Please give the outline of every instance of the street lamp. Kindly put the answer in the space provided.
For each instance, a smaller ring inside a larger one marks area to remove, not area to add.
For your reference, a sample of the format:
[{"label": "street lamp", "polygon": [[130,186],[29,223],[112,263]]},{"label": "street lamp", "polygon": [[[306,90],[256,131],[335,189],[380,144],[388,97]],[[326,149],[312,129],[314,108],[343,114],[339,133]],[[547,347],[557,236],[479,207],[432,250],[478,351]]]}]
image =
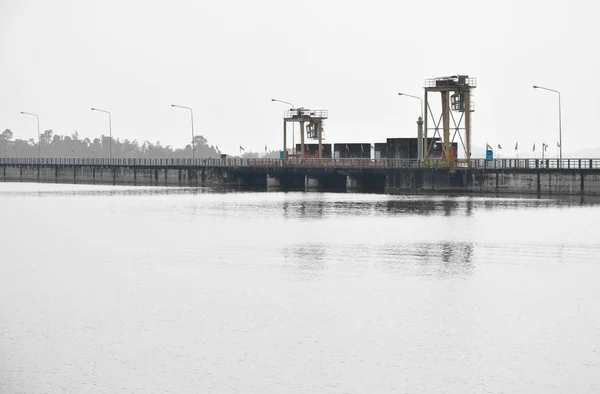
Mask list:
[{"label": "street lamp", "polygon": [[38,140],[38,158],[41,159],[41,139],[39,121],[39,116],[36,114],[31,113],[22,111],[20,113],[24,115],[36,116],[35,117],[37,118],[37,122]]},{"label": "street lamp", "polygon": [[[295,105],[289,102],[271,98],[272,103],[273,102],[277,102],[285,104],[290,105],[292,110],[295,109]],[[296,154],[295,145],[294,135],[295,133],[294,128],[295,122],[292,122],[292,138],[293,148],[293,152],[294,156]]]},{"label": "street lamp", "polygon": [[92,111],[97,111],[107,113],[109,117],[109,139],[110,137],[109,146],[109,159],[112,159],[112,128],[111,113],[108,111],[100,109],[95,108],[91,108]]},{"label": "street lamp", "polygon": [[550,91],[558,94],[559,116],[559,150],[560,160],[562,160],[562,131],[561,110],[561,96],[559,91],[541,86],[533,85],[534,90],[535,89],[540,89]]},{"label": "street lamp", "polygon": [[195,139],[194,135],[193,116],[193,112],[192,108],[178,105],[172,104],[171,103],[171,107],[174,107],[186,109],[190,111],[191,117],[191,124],[192,144],[192,158],[195,159]]},{"label": "street lamp", "polygon": [[418,153],[417,151],[418,160],[422,160],[424,157],[423,150],[424,152],[423,129],[423,102],[422,98],[417,96],[403,93],[398,93],[399,96],[404,96],[420,100],[420,107],[421,115],[417,121],[418,129],[417,127]]},{"label": "street lamp", "polygon": [[423,101],[421,97],[416,96],[408,94],[402,93],[398,93],[399,96],[405,96],[417,99],[421,101],[420,110],[421,108],[421,117],[423,120]]}]

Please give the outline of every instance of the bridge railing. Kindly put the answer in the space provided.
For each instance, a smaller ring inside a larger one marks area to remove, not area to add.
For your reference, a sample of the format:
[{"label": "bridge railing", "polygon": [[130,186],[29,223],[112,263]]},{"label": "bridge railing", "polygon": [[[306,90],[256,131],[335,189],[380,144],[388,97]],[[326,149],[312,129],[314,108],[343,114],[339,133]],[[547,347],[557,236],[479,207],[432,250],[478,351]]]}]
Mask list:
[{"label": "bridge railing", "polygon": [[302,159],[298,158],[282,159],[216,158],[115,158],[111,159],[105,158],[0,158],[0,165],[81,165],[116,166],[205,167],[320,167],[343,168],[463,168],[490,169],[508,169],[512,168],[527,169],[600,169],[600,159],[536,159],[526,158],[518,159],[514,158],[498,159],[487,161],[483,159],[464,160],[432,159],[421,160],[411,159]]}]

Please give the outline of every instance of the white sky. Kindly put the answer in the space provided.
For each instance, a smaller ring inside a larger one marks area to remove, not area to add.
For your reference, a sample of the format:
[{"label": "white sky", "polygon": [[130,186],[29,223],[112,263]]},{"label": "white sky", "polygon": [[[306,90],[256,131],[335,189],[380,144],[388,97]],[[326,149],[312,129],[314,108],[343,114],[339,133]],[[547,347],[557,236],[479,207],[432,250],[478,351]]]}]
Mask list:
[{"label": "white sky", "polygon": [[53,128],[55,133],[70,134],[77,129],[83,138],[108,134],[106,114],[89,111],[92,106],[112,111],[113,136],[180,146],[190,141],[189,113],[169,107],[171,103],[194,107],[195,131],[227,153],[237,153],[239,144],[248,150],[280,149],[282,144],[281,118],[286,106],[269,101],[273,97],[312,109],[329,109],[325,127],[327,142],[379,142],[388,137],[414,136],[420,102],[396,95],[399,91],[422,96],[424,78],[466,73],[476,79],[473,145],[500,144],[511,150],[518,139],[523,151],[531,151],[532,143],[548,142],[553,152],[558,138],[558,107],[556,94],[532,89],[534,83],[562,91],[564,153],[600,145],[595,116],[600,106],[599,26],[594,1],[393,1],[304,1],[288,2],[271,0],[171,1],[0,0],[0,129],[10,128],[18,139],[36,137],[35,119],[18,114],[23,111],[39,113],[42,130]]}]

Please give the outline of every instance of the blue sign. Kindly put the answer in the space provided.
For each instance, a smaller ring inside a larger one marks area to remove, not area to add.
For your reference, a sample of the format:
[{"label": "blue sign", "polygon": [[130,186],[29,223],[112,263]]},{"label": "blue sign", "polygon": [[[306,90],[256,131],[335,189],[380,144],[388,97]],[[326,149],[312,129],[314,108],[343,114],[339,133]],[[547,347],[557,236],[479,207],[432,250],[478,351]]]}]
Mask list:
[{"label": "blue sign", "polygon": [[493,150],[489,149],[487,150],[486,151],[486,161],[493,161]]}]

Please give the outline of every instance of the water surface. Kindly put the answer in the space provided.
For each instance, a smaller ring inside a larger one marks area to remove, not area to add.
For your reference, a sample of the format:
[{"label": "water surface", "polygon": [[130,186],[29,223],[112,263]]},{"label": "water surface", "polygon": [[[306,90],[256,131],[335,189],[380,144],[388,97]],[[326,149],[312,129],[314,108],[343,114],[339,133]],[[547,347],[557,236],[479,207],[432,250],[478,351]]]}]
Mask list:
[{"label": "water surface", "polygon": [[489,392],[592,393],[600,391],[600,237],[594,227],[600,219],[600,206],[575,198],[547,199],[351,194],[222,192],[206,189],[125,187],[3,183],[0,192],[0,393],[374,393]]}]

